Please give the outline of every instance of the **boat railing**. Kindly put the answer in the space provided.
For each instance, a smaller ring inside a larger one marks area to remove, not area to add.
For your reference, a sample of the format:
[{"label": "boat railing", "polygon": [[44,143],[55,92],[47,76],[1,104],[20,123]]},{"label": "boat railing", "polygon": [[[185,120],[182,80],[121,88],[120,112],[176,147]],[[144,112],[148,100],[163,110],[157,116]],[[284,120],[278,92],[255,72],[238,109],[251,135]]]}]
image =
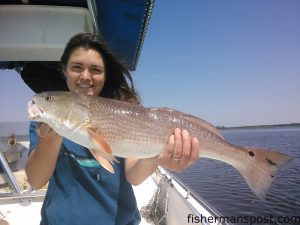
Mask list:
[{"label": "boat railing", "polygon": [[2,181],[1,187],[6,190],[4,192],[1,188],[0,196],[0,205],[7,204],[18,203],[22,205],[27,205],[33,202],[39,201],[43,201],[45,194],[45,190],[36,191],[31,188],[29,184],[24,185],[20,185],[14,173],[17,172],[21,172],[22,179],[27,181],[26,176],[24,170],[25,161],[27,160],[28,148],[28,138],[26,135],[22,136],[14,135],[6,137],[1,137],[0,148],[0,169]]},{"label": "boat railing", "polygon": [[[220,212],[216,209],[202,197],[195,194],[190,188],[177,178],[170,172],[165,170],[165,169],[160,168],[156,171],[159,175],[160,176],[167,176],[171,185],[179,185],[180,187],[181,188],[176,187],[175,191],[180,195],[186,200],[187,204],[194,215],[201,217],[201,215],[195,204],[192,204],[193,201],[195,201],[205,209],[211,217],[218,218],[224,218]],[[225,222],[227,221],[221,221],[221,220],[215,224],[217,224],[217,225],[221,224],[230,225],[230,223]],[[205,222],[202,224],[212,224],[210,223],[205,223]],[[180,191],[177,189],[180,189],[184,191]]]}]

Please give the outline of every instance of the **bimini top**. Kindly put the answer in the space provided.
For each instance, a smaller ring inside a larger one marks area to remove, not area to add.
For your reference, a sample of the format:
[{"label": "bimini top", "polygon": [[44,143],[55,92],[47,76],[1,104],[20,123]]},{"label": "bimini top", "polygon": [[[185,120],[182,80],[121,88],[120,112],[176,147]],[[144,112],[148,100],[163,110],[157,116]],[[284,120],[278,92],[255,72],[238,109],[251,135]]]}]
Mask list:
[{"label": "bimini top", "polygon": [[123,59],[125,59],[127,65],[130,70],[135,70],[139,58],[150,19],[154,3],[154,0],[133,0],[127,1],[121,0],[105,1],[97,0],[96,3],[96,7],[97,15],[96,15],[99,31],[100,33],[109,44],[112,50]]},{"label": "bimini top", "polygon": [[[58,63],[64,48],[69,39],[75,34],[82,32],[90,32],[95,33],[103,37],[113,51],[128,68],[132,71],[136,69],[154,4],[154,0],[111,0],[107,1],[97,0],[32,0],[28,1],[10,0],[0,2],[0,67],[6,69],[16,69],[21,75],[26,84],[35,92],[39,92],[49,90],[65,90],[65,83],[61,81]],[[22,2],[30,2],[23,5]]]}]

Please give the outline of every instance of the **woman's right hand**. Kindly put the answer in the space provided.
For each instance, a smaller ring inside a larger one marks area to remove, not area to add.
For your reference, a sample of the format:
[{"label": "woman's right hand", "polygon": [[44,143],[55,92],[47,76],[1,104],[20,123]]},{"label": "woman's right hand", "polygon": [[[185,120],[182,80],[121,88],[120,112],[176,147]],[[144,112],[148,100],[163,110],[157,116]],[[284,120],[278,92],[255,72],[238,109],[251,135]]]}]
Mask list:
[{"label": "woman's right hand", "polygon": [[29,182],[31,186],[35,189],[39,189],[43,187],[49,180],[53,173],[55,169],[56,163],[61,147],[63,137],[57,134],[50,126],[45,123],[38,123],[36,129],[39,140],[37,145],[31,152],[25,167],[25,171]]},{"label": "woman's right hand", "polygon": [[48,124],[41,122],[37,125],[37,133],[40,138],[48,139],[52,139],[57,137],[57,136],[61,138],[61,136],[56,133]]}]

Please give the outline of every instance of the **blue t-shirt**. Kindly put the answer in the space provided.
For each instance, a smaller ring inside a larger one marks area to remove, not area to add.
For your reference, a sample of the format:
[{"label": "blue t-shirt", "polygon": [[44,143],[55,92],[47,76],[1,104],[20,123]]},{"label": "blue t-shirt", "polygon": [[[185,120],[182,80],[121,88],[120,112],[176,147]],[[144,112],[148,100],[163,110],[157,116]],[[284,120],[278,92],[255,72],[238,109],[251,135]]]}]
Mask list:
[{"label": "blue t-shirt", "polygon": [[[48,188],[42,208],[41,215],[42,218],[41,225],[133,225],[140,224],[140,216],[137,208],[136,201],[131,185],[126,180],[124,168],[124,159],[118,158],[119,163],[114,162],[113,166],[116,173],[112,174],[105,169],[95,160],[87,149],[65,138],[64,137],[55,170],[49,182]],[[30,144],[29,151],[31,152],[36,146],[38,142],[38,137],[36,131],[36,127],[37,123],[31,121],[29,130]]]}]

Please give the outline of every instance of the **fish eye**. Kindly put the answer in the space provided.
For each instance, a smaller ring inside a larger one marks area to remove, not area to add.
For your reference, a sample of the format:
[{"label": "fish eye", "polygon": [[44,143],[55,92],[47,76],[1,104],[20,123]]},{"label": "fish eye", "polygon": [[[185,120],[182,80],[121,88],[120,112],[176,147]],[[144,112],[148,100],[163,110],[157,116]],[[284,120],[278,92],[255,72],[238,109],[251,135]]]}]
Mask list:
[{"label": "fish eye", "polygon": [[53,96],[46,96],[45,99],[46,101],[51,102],[53,100]]}]

